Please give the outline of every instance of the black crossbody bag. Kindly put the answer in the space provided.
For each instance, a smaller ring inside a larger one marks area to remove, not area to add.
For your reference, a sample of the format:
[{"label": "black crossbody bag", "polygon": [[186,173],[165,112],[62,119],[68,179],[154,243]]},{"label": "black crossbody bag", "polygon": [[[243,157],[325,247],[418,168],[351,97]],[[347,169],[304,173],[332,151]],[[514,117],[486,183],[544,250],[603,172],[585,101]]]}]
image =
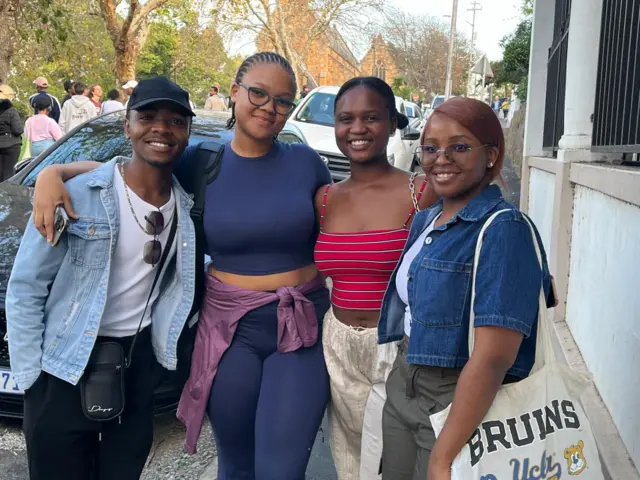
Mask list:
[{"label": "black crossbody bag", "polygon": [[96,342],[83,375],[80,381],[81,405],[83,413],[89,420],[102,422],[112,420],[121,416],[126,403],[125,386],[125,371],[131,366],[134,347],[154,290],[162,272],[173,243],[177,228],[177,206],[176,206],[167,242],[157,269],[139,324],[126,357],[123,346],[116,342]]}]

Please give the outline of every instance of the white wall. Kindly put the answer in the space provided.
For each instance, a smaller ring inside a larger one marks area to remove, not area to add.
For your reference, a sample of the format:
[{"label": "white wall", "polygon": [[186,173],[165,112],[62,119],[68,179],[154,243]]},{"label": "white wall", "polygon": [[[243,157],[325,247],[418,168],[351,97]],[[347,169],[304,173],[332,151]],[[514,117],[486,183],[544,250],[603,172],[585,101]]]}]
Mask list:
[{"label": "white wall", "polygon": [[568,292],[566,320],[602,397],[610,412],[629,453],[636,465],[640,465],[640,366],[640,208],[580,185],[576,185],[574,207],[569,288]]},{"label": "white wall", "polygon": [[553,212],[553,203],[555,195],[555,175],[535,168],[531,168],[529,180],[529,196],[527,213],[536,225],[539,231],[548,257],[551,256]]}]

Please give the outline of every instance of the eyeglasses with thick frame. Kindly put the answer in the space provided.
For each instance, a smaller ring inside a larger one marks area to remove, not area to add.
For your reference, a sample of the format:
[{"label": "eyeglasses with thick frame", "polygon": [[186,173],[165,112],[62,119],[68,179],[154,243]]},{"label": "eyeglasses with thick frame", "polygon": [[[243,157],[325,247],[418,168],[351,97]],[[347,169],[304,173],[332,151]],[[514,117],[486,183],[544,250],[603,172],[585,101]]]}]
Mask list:
[{"label": "eyeglasses with thick frame", "polygon": [[442,153],[450,163],[455,164],[465,160],[468,153],[474,150],[489,147],[495,146],[491,144],[487,144],[476,146],[471,146],[458,142],[449,145],[442,149],[437,149],[432,145],[421,145],[416,148],[415,152],[419,159],[422,166],[433,166]]},{"label": "eyeglasses with thick frame", "polygon": [[276,113],[287,117],[295,108],[296,106],[295,102],[285,98],[273,96],[271,95],[263,89],[256,87],[248,86],[242,83],[237,84],[247,90],[250,103],[257,107],[261,107],[268,104],[273,98]]}]

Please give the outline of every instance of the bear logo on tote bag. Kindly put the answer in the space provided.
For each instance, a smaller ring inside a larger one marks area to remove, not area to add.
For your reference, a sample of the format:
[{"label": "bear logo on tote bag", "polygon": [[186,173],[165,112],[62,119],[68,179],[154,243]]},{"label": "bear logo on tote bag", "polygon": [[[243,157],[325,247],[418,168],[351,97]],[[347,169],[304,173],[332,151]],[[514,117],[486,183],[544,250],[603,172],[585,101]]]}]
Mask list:
[{"label": "bear logo on tote bag", "polygon": [[584,448],[584,443],[581,439],[577,445],[573,445],[565,450],[564,457],[567,461],[568,465],[567,470],[569,474],[576,476],[581,474],[587,467],[587,462],[583,452]]}]

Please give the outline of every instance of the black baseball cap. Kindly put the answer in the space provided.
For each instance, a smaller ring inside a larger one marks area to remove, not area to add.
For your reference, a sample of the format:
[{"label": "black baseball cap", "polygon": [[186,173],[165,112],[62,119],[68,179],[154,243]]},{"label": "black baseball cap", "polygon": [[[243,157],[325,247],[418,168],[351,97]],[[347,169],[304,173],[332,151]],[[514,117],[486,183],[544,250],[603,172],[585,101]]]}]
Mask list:
[{"label": "black baseball cap", "polygon": [[164,102],[169,102],[178,106],[184,115],[193,117],[195,114],[192,110],[190,105],[188,92],[165,77],[159,76],[152,78],[141,80],[133,90],[127,105],[127,111],[132,110],[138,110],[153,103]]}]

